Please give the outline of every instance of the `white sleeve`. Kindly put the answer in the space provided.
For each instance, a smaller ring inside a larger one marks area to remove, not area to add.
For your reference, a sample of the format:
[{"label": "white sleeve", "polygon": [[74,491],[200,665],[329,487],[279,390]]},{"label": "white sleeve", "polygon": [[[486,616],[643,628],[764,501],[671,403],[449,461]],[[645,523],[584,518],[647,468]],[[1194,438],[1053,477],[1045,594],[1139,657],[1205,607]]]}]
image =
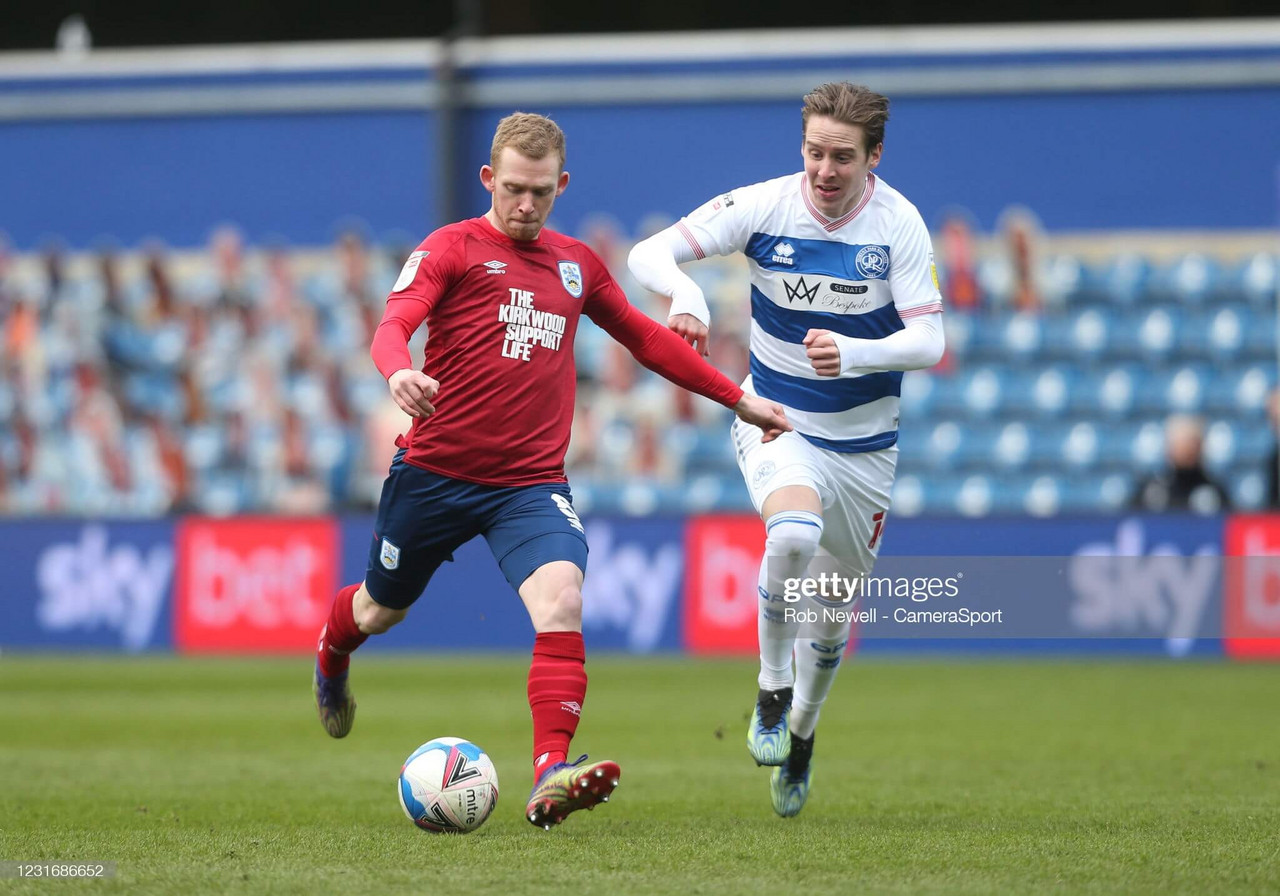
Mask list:
[{"label": "white sleeve", "polygon": [[912,370],[931,367],[941,359],[945,348],[945,343],[940,310],[907,318],[905,328],[878,339],[866,339],[850,337],[835,333],[831,334],[839,350],[842,373],[857,368],[869,368],[879,370]]},{"label": "white sleeve", "polygon": [[710,312],[701,288],[677,266],[697,258],[693,248],[676,226],[672,226],[634,245],[628,257],[628,268],[639,284],[651,291],[671,298],[670,316],[685,313],[691,314],[706,326],[710,326]]},{"label": "white sleeve", "polygon": [[714,255],[728,255],[743,249],[750,234],[750,210],[756,191],[750,187],[719,195],[700,206],[673,226],[637,244],[628,257],[628,268],[642,286],[672,299],[670,315],[685,313],[693,315],[705,325],[710,325],[710,312],[701,288],[678,268],[680,264]]},{"label": "white sleeve", "polygon": [[913,316],[943,311],[943,305],[938,283],[931,241],[925,224],[917,209],[909,204],[898,214],[893,236],[888,284],[896,307],[905,323]]}]

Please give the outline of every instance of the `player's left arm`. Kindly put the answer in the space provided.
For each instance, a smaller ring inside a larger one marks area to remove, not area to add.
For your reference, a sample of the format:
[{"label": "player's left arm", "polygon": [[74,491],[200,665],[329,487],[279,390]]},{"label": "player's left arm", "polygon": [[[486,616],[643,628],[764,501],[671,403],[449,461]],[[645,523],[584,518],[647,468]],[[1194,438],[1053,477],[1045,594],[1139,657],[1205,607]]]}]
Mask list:
[{"label": "player's left arm", "polygon": [[763,432],[762,441],[766,442],[791,429],[781,405],[745,392],[708,363],[678,335],[654,321],[630,304],[620,286],[605,273],[601,264],[600,273],[607,278],[604,287],[593,292],[584,304],[583,311],[612,337],[628,349],[641,364],[681,387],[709,398],[731,409],[745,422],[759,427]]},{"label": "player's left arm", "polygon": [[931,367],[941,359],[945,350],[945,340],[941,316],[943,306],[928,232],[917,210],[911,205],[899,217],[899,224],[893,235],[892,253],[888,278],[891,294],[904,328],[879,339],[862,339],[818,329],[809,329],[804,340],[810,364],[819,375],[833,377],[858,368],[905,371]]}]

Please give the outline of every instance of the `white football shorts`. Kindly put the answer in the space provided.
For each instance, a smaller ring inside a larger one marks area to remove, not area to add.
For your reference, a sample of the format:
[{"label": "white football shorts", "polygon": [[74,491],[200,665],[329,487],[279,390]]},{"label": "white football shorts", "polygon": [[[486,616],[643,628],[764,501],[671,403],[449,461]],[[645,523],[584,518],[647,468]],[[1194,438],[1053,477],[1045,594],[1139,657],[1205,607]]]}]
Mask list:
[{"label": "white football shorts", "polygon": [[836,453],[813,445],[796,432],[785,432],[770,443],[761,443],[759,429],[735,419],[731,432],[739,465],[757,514],[772,491],[789,485],[806,485],[817,492],[823,505],[823,531],[818,554],[834,558],[836,567],[849,577],[865,576],[871,572],[878,554],[890,500],[898,453],[897,446],[868,453]]}]

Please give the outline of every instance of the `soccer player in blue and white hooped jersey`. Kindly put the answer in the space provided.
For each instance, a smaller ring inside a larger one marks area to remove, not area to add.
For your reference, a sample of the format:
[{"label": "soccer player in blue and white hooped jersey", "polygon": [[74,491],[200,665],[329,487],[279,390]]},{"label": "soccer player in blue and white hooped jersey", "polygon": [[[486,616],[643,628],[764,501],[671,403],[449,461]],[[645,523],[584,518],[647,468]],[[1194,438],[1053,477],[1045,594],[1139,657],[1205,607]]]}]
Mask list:
[{"label": "soccer player in blue and white hooped jersey", "polygon": [[750,260],[751,300],[750,374],[743,388],[782,403],[795,431],[764,445],[735,423],[733,434],[742,475],[768,532],[759,581],[760,687],[748,734],[748,747],[757,764],[775,766],[770,793],[777,814],[797,815],[808,797],[816,722],[848,642],[850,607],[835,594],[810,606],[784,600],[785,581],[804,577],[812,562],[850,579],[869,575],[879,549],[894,476],[902,371],[930,367],[943,356],[942,307],[929,235],[919,212],[908,200],[873,173],[881,159],[889,101],[866,88],[843,82],[823,84],[803,99],[803,171],[719,195],[671,227],[636,245],[629,258],[629,268],[643,286],[673,299],[668,326],[705,354],[711,317],[702,291],[677,265],[709,256],[741,252]]}]

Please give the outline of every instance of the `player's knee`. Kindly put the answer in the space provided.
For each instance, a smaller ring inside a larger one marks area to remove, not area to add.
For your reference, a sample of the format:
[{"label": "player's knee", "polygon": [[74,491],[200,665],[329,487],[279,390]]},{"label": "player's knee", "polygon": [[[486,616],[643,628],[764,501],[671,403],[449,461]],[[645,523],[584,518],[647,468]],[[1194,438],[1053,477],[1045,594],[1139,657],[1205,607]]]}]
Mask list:
[{"label": "player's knee", "polygon": [[407,614],[407,609],[394,609],[378,604],[368,593],[363,585],[356,593],[353,604],[353,617],[361,633],[371,635],[384,633],[404,619]]},{"label": "player's knee", "polygon": [[804,511],[782,511],[771,516],[766,522],[767,535],[765,549],[769,561],[785,563],[787,575],[801,575],[817,552],[822,534],[822,518],[816,514]]},{"label": "player's knee", "polygon": [[537,610],[533,615],[533,623],[536,631],[571,631],[580,630],[582,615],[582,597],[580,588],[575,584],[563,584],[547,590],[542,600],[537,602]]}]

